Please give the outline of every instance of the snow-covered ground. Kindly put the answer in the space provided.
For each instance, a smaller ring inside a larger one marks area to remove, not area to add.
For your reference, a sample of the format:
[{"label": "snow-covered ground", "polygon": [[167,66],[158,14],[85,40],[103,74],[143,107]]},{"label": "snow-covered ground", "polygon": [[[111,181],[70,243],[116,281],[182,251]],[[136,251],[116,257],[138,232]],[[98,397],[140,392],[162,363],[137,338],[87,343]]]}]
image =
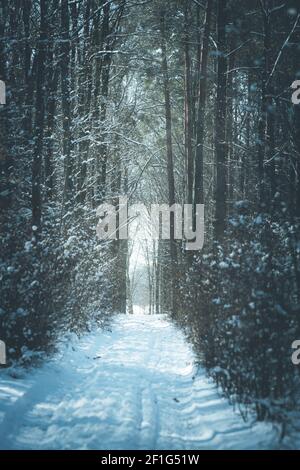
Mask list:
[{"label": "snow-covered ground", "polygon": [[40,368],[15,378],[10,377],[9,371],[0,371],[0,449],[205,449],[254,449],[271,448],[276,440],[274,431],[270,425],[244,423],[242,419],[225,400],[219,396],[213,383],[205,377],[205,372],[196,368],[193,354],[182,333],[165,316],[129,315],[119,315],[114,320],[111,331],[96,331],[77,340],[70,338],[67,344],[62,345],[59,353]]}]

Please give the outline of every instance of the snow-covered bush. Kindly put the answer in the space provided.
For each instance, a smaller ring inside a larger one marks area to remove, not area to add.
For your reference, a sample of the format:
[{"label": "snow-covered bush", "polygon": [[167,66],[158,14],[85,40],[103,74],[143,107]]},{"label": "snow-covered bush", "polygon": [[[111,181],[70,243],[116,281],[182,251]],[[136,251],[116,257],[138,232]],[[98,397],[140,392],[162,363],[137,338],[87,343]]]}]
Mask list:
[{"label": "snow-covered bush", "polygon": [[53,344],[58,335],[68,330],[79,332],[86,328],[92,319],[102,320],[109,309],[109,304],[106,299],[109,286],[107,278],[103,273],[108,247],[97,239],[88,227],[95,226],[95,221],[82,210],[82,216],[78,224],[69,224],[62,230],[60,224],[60,214],[51,210],[51,224],[49,214],[45,214],[43,232],[37,242],[32,238],[32,229],[26,218],[26,210],[18,219],[18,225],[13,228],[9,217],[7,217],[5,229],[0,236],[0,276],[1,280],[0,325],[0,337],[6,342],[9,361],[25,356],[24,350],[47,351]]},{"label": "snow-covered bush", "polygon": [[300,335],[299,273],[299,242],[296,235],[299,234],[299,226],[263,213],[253,215],[247,209],[238,207],[236,213],[229,221],[229,226],[222,246],[216,244],[210,254],[199,256],[189,273],[184,303],[186,311],[191,312],[187,319],[192,322],[191,336],[208,370],[231,400],[239,404],[241,410],[246,416],[248,409],[255,410],[258,419],[272,419],[286,423],[288,412],[296,407],[298,371],[291,361],[291,344]]}]

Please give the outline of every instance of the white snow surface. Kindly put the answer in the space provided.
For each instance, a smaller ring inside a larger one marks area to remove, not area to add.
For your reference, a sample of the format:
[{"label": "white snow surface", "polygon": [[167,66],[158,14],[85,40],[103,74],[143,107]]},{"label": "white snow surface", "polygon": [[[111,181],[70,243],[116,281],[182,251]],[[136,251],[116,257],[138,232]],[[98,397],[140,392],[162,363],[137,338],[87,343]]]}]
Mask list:
[{"label": "white snow surface", "polygon": [[271,449],[276,439],[275,430],[269,424],[244,422],[226,399],[221,397],[212,381],[206,377],[205,371],[195,365],[195,357],[182,332],[163,315],[117,315],[113,321],[111,329],[103,330],[99,329],[78,339],[71,336],[61,345],[58,353],[41,367],[22,374],[17,378],[12,378],[8,370],[0,370],[0,449],[135,449],[166,449],[170,450],[197,449]]}]

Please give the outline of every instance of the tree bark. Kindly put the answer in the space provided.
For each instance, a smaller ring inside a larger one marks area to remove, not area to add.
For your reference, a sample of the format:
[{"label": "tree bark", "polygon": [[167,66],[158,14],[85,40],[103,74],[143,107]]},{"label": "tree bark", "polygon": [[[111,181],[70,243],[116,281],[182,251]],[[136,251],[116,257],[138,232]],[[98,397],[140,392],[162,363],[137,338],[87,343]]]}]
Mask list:
[{"label": "tree bark", "polygon": [[70,37],[69,30],[70,26],[69,9],[69,4],[68,0],[61,0],[61,38],[62,42],[61,49],[61,82],[62,104],[63,133],[62,144],[62,149],[64,160],[64,202],[68,203],[71,199],[73,192],[74,185],[73,176],[73,164],[71,156],[71,129],[70,131],[71,121],[70,94],[70,77],[69,73],[70,57]]},{"label": "tree bark", "polygon": [[185,24],[184,31],[184,51],[185,85],[184,113],[185,133],[185,154],[187,175],[186,184],[186,201],[189,205],[193,203],[193,172],[194,174],[193,165],[192,142],[192,126],[191,117],[192,99],[191,92],[192,94],[191,86],[192,82],[191,77],[191,71],[190,48],[189,44],[190,12],[188,4],[186,1],[184,11]]},{"label": "tree bark", "polygon": [[[54,54],[55,48],[55,43],[52,39],[48,46],[47,61],[47,69],[46,73],[48,84],[47,83],[48,96],[47,107],[46,111],[47,115],[46,136],[46,142],[45,140],[46,148],[44,161],[45,169],[45,176],[46,196],[48,200],[51,200],[53,196],[54,178],[53,146],[53,135],[55,118],[56,102],[56,97],[59,75],[58,68],[56,67]],[[55,30],[54,26],[50,24],[48,27],[49,40],[53,35]],[[59,0],[54,0],[52,4],[52,10],[55,11],[59,8]]]},{"label": "tree bark", "polygon": [[216,201],[215,224],[215,234],[216,240],[221,240],[224,234],[226,222],[226,200],[227,196],[226,185],[226,158],[227,154],[226,135],[226,70],[227,66],[226,53],[226,8],[227,0],[218,0],[217,5],[218,9],[217,16],[217,34],[218,54],[217,65],[218,63],[217,78],[217,87],[216,122],[215,141],[216,163]]},{"label": "tree bark", "polygon": [[205,21],[201,52],[200,65],[200,73],[198,97],[197,119],[196,142],[195,169],[194,196],[194,204],[204,204],[204,189],[203,178],[204,174],[203,170],[204,156],[203,146],[204,142],[205,114],[206,108],[207,86],[207,67],[208,61],[209,39],[211,24],[212,9],[213,1],[211,0],[207,0]]},{"label": "tree bark", "polygon": [[46,36],[46,0],[40,0],[40,34],[38,48],[36,84],[36,101],[35,124],[35,129],[36,133],[33,153],[32,172],[32,225],[36,227],[34,230],[34,235],[36,236],[40,230],[41,220],[42,201],[41,198],[41,167],[43,147],[44,127],[45,110],[43,92],[44,84],[45,66],[46,52],[45,48]]},{"label": "tree bark", "polygon": [[107,110],[107,103],[109,88],[109,81],[111,61],[110,43],[109,34],[110,28],[109,24],[110,16],[110,3],[105,3],[103,10],[102,39],[101,42],[104,46],[106,52],[103,58],[101,70],[101,107],[100,116],[101,134],[100,156],[98,165],[99,165],[97,173],[98,174],[97,185],[97,191],[99,202],[104,200],[106,183],[107,156],[107,150],[105,126],[105,122]]},{"label": "tree bark", "polygon": [[[175,191],[174,168],[173,158],[172,137],[172,119],[171,110],[170,87],[167,56],[166,34],[165,23],[165,12],[163,8],[160,13],[161,50],[161,65],[163,80],[163,85],[165,104],[165,120],[166,138],[167,160],[168,190],[168,202],[171,207],[175,202]],[[170,212],[170,250],[171,272],[171,310],[173,314],[176,314],[176,301],[175,297],[176,289],[176,276],[177,254],[176,245],[174,237],[174,213]]]}]

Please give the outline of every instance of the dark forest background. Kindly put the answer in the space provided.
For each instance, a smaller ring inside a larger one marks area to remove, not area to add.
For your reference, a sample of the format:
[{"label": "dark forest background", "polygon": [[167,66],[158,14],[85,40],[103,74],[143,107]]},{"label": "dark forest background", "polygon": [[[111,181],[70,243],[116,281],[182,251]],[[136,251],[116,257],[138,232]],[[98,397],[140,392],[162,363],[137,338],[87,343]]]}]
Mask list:
[{"label": "dark forest background", "polygon": [[299,401],[299,371],[291,362],[291,343],[300,337],[300,237],[300,105],[293,105],[291,84],[300,77],[300,7],[297,1],[273,0],[81,0],[0,0],[0,79],[6,83],[6,104],[0,107],[0,338],[6,342],[10,361],[51,349],[59,335],[68,330],[81,332],[98,322],[103,323],[114,311],[125,312],[130,300],[130,280],[128,274],[130,244],[126,241],[101,242],[96,236],[96,209],[101,202],[116,202],[119,195],[128,195],[130,201],[205,204],[205,248],[198,252],[187,252],[180,241],[160,241],[151,254],[151,312],[168,313],[186,329],[199,354],[199,358],[230,400],[236,403],[244,417],[254,411],[258,419],[272,419],[286,426],[291,412],[297,412]]}]

